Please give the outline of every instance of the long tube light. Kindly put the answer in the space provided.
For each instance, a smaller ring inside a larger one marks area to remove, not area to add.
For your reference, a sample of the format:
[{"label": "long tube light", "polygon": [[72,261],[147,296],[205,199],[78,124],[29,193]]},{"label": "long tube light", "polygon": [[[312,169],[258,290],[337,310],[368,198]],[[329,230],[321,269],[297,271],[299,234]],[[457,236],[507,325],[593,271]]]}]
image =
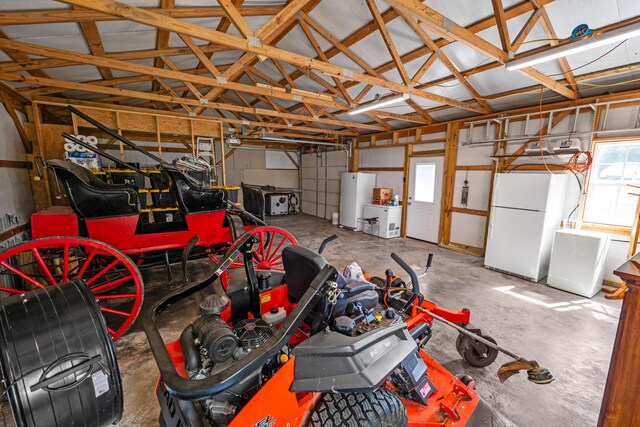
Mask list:
[{"label": "long tube light", "polygon": [[562,57],[564,57],[599,47],[611,44],[635,37],[640,36],[640,23],[636,23],[595,36],[560,45],[549,50],[520,59],[512,61],[506,62],[506,68],[511,71],[521,69]]},{"label": "long tube light", "polygon": [[407,93],[395,96],[386,98],[363,105],[354,109],[348,111],[348,115],[353,115],[358,114],[375,109],[381,108],[390,105],[410,99]]}]

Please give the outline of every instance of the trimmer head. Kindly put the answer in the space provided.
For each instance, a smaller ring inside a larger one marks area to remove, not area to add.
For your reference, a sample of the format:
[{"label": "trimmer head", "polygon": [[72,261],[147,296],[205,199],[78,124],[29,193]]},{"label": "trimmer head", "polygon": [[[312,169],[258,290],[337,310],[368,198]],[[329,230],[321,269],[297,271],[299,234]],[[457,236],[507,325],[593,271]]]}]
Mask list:
[{"label": "trimmer head", "polygon": [[505,382],[509,378],[522,370],[526,370],[528,375],[528,380],[537,384],[548,384],[555,379],[548,369],[540,367],[536,361],[531,361],[521,358],[514,361],[502,365],[498,371],[498,377],[501,383]]}]

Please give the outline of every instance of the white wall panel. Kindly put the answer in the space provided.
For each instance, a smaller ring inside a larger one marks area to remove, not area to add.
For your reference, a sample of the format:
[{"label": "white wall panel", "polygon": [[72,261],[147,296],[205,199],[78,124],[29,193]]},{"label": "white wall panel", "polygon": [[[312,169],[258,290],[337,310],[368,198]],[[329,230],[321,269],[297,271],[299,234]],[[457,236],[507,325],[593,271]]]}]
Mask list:
[{"label": "white wall panel", "polygon": [[402,167],[404,163],[404,147],[391,147],[389,148],[359,150],[359,167],[365,168],[366,167]]},{"label": "white wall panel", "polygon": [[455,178],[453,198],[453,206],[478,210],[486,210],[488,205],[491,180],[491,171],[468,171],[469,190],[467,206],[462,206],[461,201],[462,191],[467,171],[456,171]]},{"label": "white wall panel", "polygon": [[376,176],[376,188],[393,188],[393,195],[398,194],[400,199],[402,198],[402,192],[403,180],[404,172],[375,172]]},{"label": "white wall panel", "polygon": [[452,215],[451,234],[450,239],[452,242],[477,247],[483,247],[486,218],[482,216],[465,214],[454,212]]},{"label": "white wall panel", "polygon": [[[27,169],[15,168],[0,168],[0,180],[3,184],[3,195],[0,199],[0,215],[8,214],[19,218],[19,223],[22,224],[29,222],[30,216],[34,209],[34,205],[30,182],[30,177]],[[4,160],[26,161],[26,153],[22,144],[18,133],[9,115],[5,110],[4,105],[0,104],[0,158]],[[20,118],[25,119],[20,112],[18,114]]]}]

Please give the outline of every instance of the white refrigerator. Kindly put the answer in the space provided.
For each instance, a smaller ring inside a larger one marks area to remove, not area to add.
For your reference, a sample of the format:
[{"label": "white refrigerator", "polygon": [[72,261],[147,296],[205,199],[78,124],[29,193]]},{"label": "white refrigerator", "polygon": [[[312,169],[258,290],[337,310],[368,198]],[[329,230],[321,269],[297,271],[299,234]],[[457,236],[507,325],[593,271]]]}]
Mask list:
[{"label": "white refrigerator", "polygon": [[360,173],[342,173],[341,178],[340,207],[340,225],[357,231],[361,231],[362,227],[361,219],[363,215],[363,208],[365,203],[371,203],[373,194],[373,188],[375,187],[376,175],[371,173]]},{"label": "white refrigerator", "polygon": [[534,173],[504,173],[495,175],[485,257],[485,267],[507,273],[536,282],[547,276],[554,233],[560,226],[563,214],[568,178],[566,174]]}]

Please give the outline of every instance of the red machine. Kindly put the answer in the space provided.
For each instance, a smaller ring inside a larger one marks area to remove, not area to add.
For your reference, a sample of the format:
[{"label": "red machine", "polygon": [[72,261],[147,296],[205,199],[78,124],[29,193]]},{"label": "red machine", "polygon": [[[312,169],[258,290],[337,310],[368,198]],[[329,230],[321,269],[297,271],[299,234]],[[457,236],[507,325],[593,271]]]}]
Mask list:
[{"label": "red machine", "polygon": [[[319,254],[297,245],[288,246],[283,252],[284,272],[272,273],[266,282],[260,282],[261,269],[253,269],[252,256],[256,246],[248,234],[235,241],[225,258],[235,259],[241,253],[245,261],[246,282],[223,285],[219,279],[225,267],[222,263],[214,274],[202,282],[179,290],[168,296],[143,318],[143,326],[160,372],[155,391],[161,407],[160,425],[164,427],[213,425],[220,426],[337,426],[346,425],[378,427],[395,425],[429,427],[494,425],[495,415],[476,393],[474,380],[468,375],[456,377],[429,356],[423,348],[431,336],[432,319],[427,313],[463,326],[469,323],[469,310],[455,311],[442,308],[422,297],[415,273],[398,255],[391,255],[412,278],[409,286],[395,279],[395,289],[380,281],[350,280],[341,275]],[[200,304],[200,315],[185,328],[178,341],[166,345],[155,321],[170,305],[179,311],[181,300],[205,289],[208,294]],[[486,366],[495,360],[496,352],[488,352],[486,347],[471,360],[475,366]]]},{"label": "red machine", "polygon": [[[69,135],[65,137],[123,166],[154,179],[162,179],[179,210],[178,218],[170,222],[145,223],[140,216],[140,204],[136,189],[127,184],[109,184],[98,178],[88,170],[69,161],[51,160],[43,164],[54,172],[56,185],[62,185],[70,206],[54,206],[33,214],[31,220],[32,240],[0,253],[0,292],[21,293],[32,288],[50,286],[76,277],[84,279],[95,295],[114,339],[122,335],[131,325],[140,311],[144,290],[138,267],[165,265],[170,274],[170,264],[181,260],[186,279],[186,260],[198,258],[209,259],[217,265],[219,256],[224,253],[235,239],[246,232],[257,237],[260,249],[254,253],[254,261],[261,269],[282,269],[281,252],[285,246],[298,243],[293,236],[281,228],[265,226],[261,220],[227,201],[226,190],[206,188],[172,165],[166,163],[74,108],[74,112],[125,143],[160,163],[161,175],[153,176]],[[244,264],[236,259],[230,267],[239,267]]]}]

